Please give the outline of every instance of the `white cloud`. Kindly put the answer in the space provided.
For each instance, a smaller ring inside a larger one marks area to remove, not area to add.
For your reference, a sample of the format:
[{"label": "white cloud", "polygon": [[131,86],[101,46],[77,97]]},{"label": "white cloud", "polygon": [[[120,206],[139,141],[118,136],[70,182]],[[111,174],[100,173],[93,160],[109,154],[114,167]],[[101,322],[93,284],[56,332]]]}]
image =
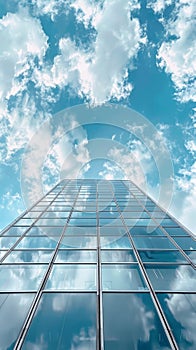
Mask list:
[{"label": "white cloud", "polygon": [[[119,0],[106,0],[102,9],[95,13],[93,18],[92,23],[96,32],[96,37],[94,41],[87,50],[81,47],[76,47],[76,44],[69,38],[61,38],[59,42],[59,48],[60,54],[56,56],[52,67],[45,67],[42,72],[37,70],[35,76],[38,85],[42,86],[42,89],[48,89],[58,86],[62,88],[67,85],[71,85],[71,87],[78,95],[83,96],[93,104],[101,104],[113,98],[119,100],[128,96],[132,89],[132,85],[127,82],[128,76],[128,69],[131,65],[134,58],[136,57],[141,45],[145,40],[142,34],[139,22],[136,18],[130,19],[131,3],[127,0],[123,2]],[[79,3],[78,1],[72,4],[79,10],[84,2]]]},{"label": "white cloud", "polygon": [[152,0],[148,1],[147,6],[148,8],[152,8],[155,13],[159,13],[163,11],[167,6],[171,5],[174,0],[153,0],[151,1]]},{"label": "white cloud", "polygon": [[[12,95],[24,90],[27,80],[27,73],[34,65],[34,59],[36,56],[39,60],[40,65],[41,64],[48,46],[47,41],[47,37],[43,31],[39,20],[31,17],[25,12],[21,12],[19,13],[9,13],[0,20],[0,52],[1,50],[0,63],[1,68],[0,75],[0,99],[8,98]],[[18,78],[23,74],[23,79],[19,82]]]},{"label": "white cloud", "polygon": [[181,0],[176,4],[177,16],[173,19],[166,25],[167,34],[170,38],[172,35],[176,39],[170,39],[162,43],[158,52],[157,59],[158,64],[160,67],[165,69],[166,73],[171,74],[171,78],[176,88],[176,96],[180,102],[196,101],[196,83],[195,79],[196,73],[196,43],[195,28],[196,24],[195,20],[196,10],[196,3],[183,0]]}]

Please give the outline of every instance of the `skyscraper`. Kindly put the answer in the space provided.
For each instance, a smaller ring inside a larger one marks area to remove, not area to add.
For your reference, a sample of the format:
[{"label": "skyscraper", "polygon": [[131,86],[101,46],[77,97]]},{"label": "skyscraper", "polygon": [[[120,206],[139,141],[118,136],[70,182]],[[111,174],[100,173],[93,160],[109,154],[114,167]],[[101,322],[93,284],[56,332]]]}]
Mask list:
[{"label": "skyscraper", "polygon": [[0,289],[0,350],[8,349],[91,350],[121,350],[196,349],[196,335],[195,331],[196,321],[196,273],[195,269],[196,255],[196,242],[194,236],[161,208],[136,186],[131,181],[63,180],[33,206],[19,217],[1,233],[0,242],[1,246]]}]

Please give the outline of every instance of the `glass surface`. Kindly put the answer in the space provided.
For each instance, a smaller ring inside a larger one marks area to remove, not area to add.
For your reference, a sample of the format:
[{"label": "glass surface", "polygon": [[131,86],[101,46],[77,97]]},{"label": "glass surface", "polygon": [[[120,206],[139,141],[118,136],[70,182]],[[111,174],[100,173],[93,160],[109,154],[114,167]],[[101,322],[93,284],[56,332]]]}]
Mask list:
[{"label": "glass surface", "polygon": [[158,236],[164,236],[165,238],[165,235],[163,231],[159,228],[153,226],[149,227],[143,226],[135,226],[137,227],[133,227],[129,230],[131,235],[133,236],[138,235],[144,235],[151,236],[149,235]]},{"label": "glass surface", "polygon": [[194,264],[195,262],[196,264],[196,249],[195,251],[189,250],[191,251],[186,250],[185,252]]},{"label": "glass surface", "polygon": [[56,258],[55,262],[61,263],[74,262],[95,262],[96,264],[97,258],[97,252],[88,250],[89,251],[73,250],[59,250]]},{"label": "glass surface", "polygon": [[179,349],[186,350],[196,350],[196,335],[195,331],[196,315],[196,294],[158,294],[157,295],[167,319],[174,336],[179,347]]},{"label": "glass surface", "polygon": [[38,226],[34,226],[27,232],[26,236],[31,236],[45,235],[50,237],[51,236],[55,236],[60,237],[62,233],[63,229],[63,228],[61,225],[60,227],[56,226],[51,227],[45,226],[40,227]]},{"label": "glass surface", "polygon": [[2,293],[4,294],[0,294],[0,350],[11,350],[13,349],[21,328],[26,316],[29,309],[34,296],[34,294],[6,294]]},{"label": "glass surface", "polygon": [[53,219],[59,218],[63,219],[67,219],[70,213],[71,212],[59,211],[55,210],[57,211],[48,211],[43,214],[42,213],[41,219],[48,219],[46,218]]},{"label": "glass surface", "polygon": [[139,253],[141,258],[143,262],[181,262],[186,263],[187,261],[182,254],[178,251],[156,251],[151,250],[141,251],[140,249]]},{"label": "glass surface", "polygon": [[96,290],[96,265],[84,265],[80,264],[80,265],[73,264],[71,265],[54,265],[46,286],[46,290],[87,290],[85,291],[92,290]]},{"label": "glass surface", "polygon": [[16,248],[18,249],[21,248],[38,248],[36,249],[42,248],[46,248],[51,249],[56,247],[58,241],[56,241],[48,237],[42,236],[34,237],[30,237],[24,237],[19,243]]},{"label": "glass surface", "polygon": [[43,277],[47,265],[1,265],[0,270],[0,290],[3,291],[14,291],[35,290],[37,289]]},{"label": "glass surface", "polygon": [[36,219],[22,219],[22,218],[14,224],[17,226],[31,226],[32,224]]},{"label": "glass surface", "polygon": [[133,236],[133,239],[136,246],[136,248],[141,249],[145,248],[148,249],[154,248],[155,249],[175,249],[175,247],[170,241],[167,237],[139,237]]},{"label": "glass surface", "polygon": [[114,226],[122,226],[123,224],[122,220],[119,218],[115,218],[109,219],[111,218],[105,219],[107,218],[102,218],[100,219],[99,220],[99,226],[105,226],[109,225]]},{"label": "glass surface", "polygon": [[92,249],[97,247],[97,237],[95,236],[65,236],[62,241],[60,245],[60,248],[90,248]]},{"label": "glass surface", "polygon": [[108,293],[103,293],[103,313],[104,335],[104,350],[155,350],[169,350],[171,349],[163,328],[156,311],[149,294],[147,293],[125,293],[116,293],[112,294]]},{"label": "glass surface", "polygon": [[163,265],[146,265],[146,270],[152,284],[155,290],[172,291],[196,291],[196,271],[189,265],[173,265],[169,266]]},{"label": "glass surface", "polygon": [[20,237],[0,237],[0,249],[8,249],[12,247],[16,242],[19,238]]},{"label": "glass surface", "polygon": [[171,219],[166,219],[168,218],[164,219],[163,219],[161,223],[162,226],[165,227],[169,226],[174,227],[178,227],[178,224],[174,221]]},{"label": "glass surface", "polygon": [[126,228],[123,226],[115,227],[117,226],[102,226],[104,227],[99,227],[100,234],[101,236],[104,235],[113,235],[124,236],[122,235],[126,234]]},{"label": "glass surface", "polygon": [[134,218],[150,218],[149,214],[147,212],[141,211],[137,212],[131,211],[133,212],[123,212],[122,214],[124,218],[128,219],[131,218],[129,219]]},{"label": "glass surface", "polygon": [[22,347],[23,350],[47,349],[48,350],[96,350],[96,294],[68,293],[65,294],[61,293],[53,293],[47,294],[46,292],[42,297],[36,313],[34,317]]},{"label": "glass surface", "polygon": [[72,226],[96,226],[97,223],[97,219],[96,218],[92,219],[91,219],[75,218],[74,219],[70,219],[69,221],[69,225]]},{"label": "glass surface", "polygon": [[132,250],[102,250],[101,253],[101,261],[104,262],[135,262],[136,260],[136,259]]},{"label": "glass surface", "polygon": [[188,235],[186,231],[179,227],[167,227],[165,228],[166,232],[167,232],[172,236],[186,236]]},{"label": "glass surface", "polygon": [[27,227],[20,227],[12,226],[14,227],[10,227],[3,235],[4,237],[7,236],[20,236],[29,228]]},{"label": "glass surface", "polygon": [[103,264],[102,267],[102,286],[103,290],[143,290],[147,289],[147,288],[139,270],[139,268],[135,265],[129,265],[131,264],[123,265],[117,265],[112,264],[112,265]]},{"label": "glass surface", "polygon": [[4,251],[0,251],[0,259],[5,255],[7,251],[5,249]]},{"label": "glass surface", "polygon": [[53,250],[49,251],[38,250],[34,251],[28,250],[15,250],[11,252],[4,261],[4,263],[46,263],[50,261],[53,253],[55,252]]},{"label": "glass surface", "polygon": [[131,248],[132,246],[130,241],[127,235],[125,235],[120,237],[116,236],[101,236],[100,239],[101,248],[104,249],[116,249]]},{"label": "glass surface", "polygon": [[54,218],[52,219],[48,218],[45,218],[37,220],[36,225],[39,226],[64,226],[66,224],[67,220],[68,219]]},{"label": "glass surface", "polygon": [[189,250],[193,250],[196,249],[196,241],[190,237],[174,237],[175,242],[183,249]]},{"label": "glass surface", "polygon": [[145,219],[141,218],[131,219],[125,218],[127,219],[124,219],[127,226],[131,227],[138,226],[156,226],[156,223],[151,219]]},{"label": "glass surface", "polygon": [[107,218],[111,220],[115,219],[113,218],[118,218],[120,215],[118,211],[100,211],[98,215],[100,219]]}]

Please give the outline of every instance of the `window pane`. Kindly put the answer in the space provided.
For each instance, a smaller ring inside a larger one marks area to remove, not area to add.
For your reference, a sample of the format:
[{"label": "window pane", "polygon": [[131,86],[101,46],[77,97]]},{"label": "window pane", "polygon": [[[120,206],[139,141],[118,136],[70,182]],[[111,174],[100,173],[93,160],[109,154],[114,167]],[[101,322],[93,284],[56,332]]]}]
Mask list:
[{"label": "window pane", "polygon": [[0,237],[0,249],[8,249],[12,247],[16,242],[19,238],[20,237]]},{"label": "window pane", "polygon": [[102,236],[100,237],[101,245],[102,249],[116,249],[131,248],[131,244],[129,239],[127,235],[125,235],[121,237],[113,236]]},{"label": "window pane", "polygon": [[25,237],[21,240],[17,246],[17,250],[19,248],[49,248],[47,249],[55,248],[57,244],[57,241],[54,240],[44,236],[39,236],[37,237]]},{"label": "window pane", "polygon": [[62,233],[63,229],[63,227],[61,226],[57,227],[59,226],[54,227],[56,226],[51,227],[47,226],[38,227],[40,226],[34,226],[27,232],[26,236],[31,236],[45,235],[50,237],[51,236],[55,236],[60,237]]},{"label": "window pane", "polygon": [[1,291],[17,291],[32,290],[36,290],[41,282],[43,276],[46,269],[46,265],[1,265],[0,270],[0,287]]},{"label": "window pane", "polygon": [[97,247],[97,237],[93,236],[65,236],[61,243],[60,247],[63,248],[92,248],[92,249]]},{"label": "window pane", "polygon": [[133,239],[135,244],[138,249],[142,249],[144,248],[148,249],[152,248],[157,249],[175,249],[175,247],[170,241],[167,237],[139,237],[133,236]]},{"label": "window pane", "polygon": [[101,254],[101,258],[102,262],[135,262],[136,260],[136,259],[132,250],[109,250],[103,251],[102,249]]},{"label": "window pane", "polygon": [[100,235],[114,235],[123,236],[126,232],[126,228],[124,227],[108,226],[102,226],[104,227],[100,227]]},{"label": "window pane", "polygon": [[186,236],[188,235],[186,231],[179,227],[166,227],[165,230],[172,236]]},{"label": "window pane", "polygon": [[147,265],[146,270],[153,286],[155,290],[182,291],[195,291],[196,287],[196,271],[189,265],[174,265],[169,266],[161,265]]},{"label": "window pane", "polygon": [[73,250],[67,250],[69,251],[63,250],[59,250],[58,253],[57,257],[55,261],[56,262],[60,263],[73,262],[96,262],[97,258],[97,254],[96,251],[92,251],[88,250],[89,251]]},{"label": "window pane", "polygon": [[0,316],[0,346],[1,350],[8,349],[13,349],[23,323],[29,309],[34,296],[34,294],[0,294],[0,311],[1,309]]},{"label": "window pane", "polygon": [[171,349],[163,328],[151,299],[148,293],[130,294],[116,293],[112,294],[108,293],[103,293],[103,312],[104,334],[104,349],[107,350],[145,350],[157,349],[167,350]]},{"label": "window pane", "polygon": [[133,236],[138,235],[144,235],[151,236],[149,235],[158,236],[165,236],[164,232],[159,228],[153,227],[140,226],[136,227],[132,227],[130,230],[130,234]]},{"label": "window pane", "polygon": [[158,298],[165,313],[172,331],[176,339],[179,349],[188,350],[192,350],[196,349],[195,323],[196,319],[195,317],[196,303],[196,294],[182,294],[157,294]]},{"label": "window pane", "polygon": [[108,265],[104,264],[106,265],[102,265],[102,286],[103,290],[142,290],[147,289],[147,288],[139,270],[137,266],[133,265]]},{"label": "window pane", "polygon": [[196,249],[196,241],[190,237],[174,237],[174,239],[179,246],[183,249],[192,250]]},{"label": "window pane", "polygon": [[140,256],[143,262],[182,262],[186,263],[187,261],[179,251],[159,251],[147,250],[145,251],[139,251]]},{"label": "window pane", "polygon": [[91,293],[85,294],[80,293],[72,294],[53,293],[47,294],[47,293],[43,295],[24,342],[22,349],[24,350],[28,349],[29,350],[42,349],[53,350],[57,349],[62,350],[75,349],[96,350],[96,295]]},{"label": "window pane", "polygon": [[47,251],[39,250],[34,251],[28,250],[13,250],[4,261],[6,263],[44,263],[49,262],[54,251],[50,251],[46,250]]},{"label": "window pane", "polygon": [[46,285],[46,289],[51,290],[96,290],[96,265],[54,265],[51,274]]},{"label": "window pane", "polygon": [[13,226],[4,233],[3,236],[20,236],[29,228],[27,227],[19,227]]},{"label": "window pane", "polygon": [[188,255],[189,259],[190,258],[193,263],[196,263],[196,251],[190,251],[192,250],[188,251],[189,250],[185,251],[186,255]]}]

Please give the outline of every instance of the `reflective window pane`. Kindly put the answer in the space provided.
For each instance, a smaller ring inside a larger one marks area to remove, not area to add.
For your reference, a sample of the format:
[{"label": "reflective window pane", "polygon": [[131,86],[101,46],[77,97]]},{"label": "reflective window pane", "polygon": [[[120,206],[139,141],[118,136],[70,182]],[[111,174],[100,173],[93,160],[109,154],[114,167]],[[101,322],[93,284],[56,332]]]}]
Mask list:
[{"label": "reflective window pane", "polygon": [[174,237],[175,242],[183,249],[189,250],[193,250],[196,249],[196,241],[190,237]]},{"label": "reflective window pane", "polygon": [[147,265],[146,270],[152,284],[155,290],[172,291],[196,291],[196,271],[189,265],[173,265],[169,266],[163,265]]},{"label": "reflective window pane", "polygon": [[127,235],[125,235],[121,237],[113,236],[101,236],[100,239],[102,249],[116,249],[131,248],[131,243]]},{"label": "reflective window pane", "polygon": [[189,250],[191,251],[186,250],[185,252],[188,257],[190,258],[193,263],[196,263],[196,249],[195,251]]},{"label": "reflective window pane", "polygon": [[148,250],[144,251],[139,251],[140,256],[143,262],[181,262],[186,263],[187,261],[182,254],[178,251],[159,251]]},{"label": "reflective window pane", "polygon": [[50,350],[65,350],[67,349],[96,350],[96,294],[90,294],[92,293],[84,294],[78,293],[74,294],[68,293],[65,294],[59,293],[46,294],[43,295],[24,342],[22,349],[25,350],[45,349]]},{"label": "reflective window pane", "polygon": [[139,237],[133,236],[133,239],[136,246],[136,248],[141,249],[145,249],[143,248],[150,249],[152,248],[157,249],[175,249],[175,247],[170,240],[166,237]]},{"label": "reflective window pane", "polygon": [[185,350],[192,350],[196,349],[195,323],[196,319],[196,294],[177,294],[157,294],[159,300],[166,316],[179,348]]},{"label": "reflective window pane", "polygon": [[46,270],[46,266],[44,265],[1,265],[0,270],[0,289],[4,291],[15,291],[34,290],[38,289],[39,284],[40,284]]},{"label": "reflective window pane", "polygon": [[117,293],[112,294],[108,293],[103,293],[103,312],[104,334],[104,350],[132,350],[130,349],[138,350],[149,350],[156,349],[169,350],[171,349],[163,328],[151,299],[148,293],[131,294]]},{"label": "reflective window pane", "polygon": [[34,294],[6,294],[2,293],[4,294],[0,294],[0,349],[2,350],[13,349],[21,328],[26,316],[29,309],[34,296]]},{"label": "reflective window pane", "polygon": [[45,235],[49,237],[53,236],[60,237],[62,233],[63,229],[63,227],[61,226],[56,226],[51,227],[47,226],[40,226],[42,227],[37,226],[33,226],[27,233],[26,236],[32,236]]},{"label": "reflective window pane", "polygon": [[29,228],[27,227],[20,227],[12,226],[14,227],[10,227],[3,235],[4,236],[20,236]]},{"label": "reflective window pane", "polygon": [[130,230],[130,234],[133,236],[142,235],[151,236],[149,235],[156,236],[165,236],[164,232],[159,228],[151,226],[152,227],[140,226],[135,226],[137,227],[132,227]]},{"label": "reflective window pane", "polygon": [[95,262],[96,264],[97,258],[97,252],[88,250],[89,251],[73,250],[59,250],[56,258],[55,262],[61,263],[76,262]]},{"label": "reflective window pane", "polygon": [[36,237],[24,237],[19,243],[16,248],[18,249],[21,248],[38,248],[36,249],[43,248],[49,248],[47,249],[55,248],[57,244],[58,240],[56,242],[55,240],[48,237],[43,236],[40,236]]},{"label": "reflective window pane", "polygon": [[51,274],[46,285],[46,289],[51,290],[96,290],[96,265],[76,265],[57,265],[53,266]]},{"label": "reflective window pane", "polygon": [[122,235],[126,234],[126,228],[122,226],[121,227],[111,226],[104,226],[99,228],[100,230],[100,235],[113,235],[124,236]]},{"label": "reflective window pane", "polygon": [[166,232],[167,232],[172,236],[186,236],[188,235],[186,231],[179,227],[167,227],[165,228]]},{"label": "reflective window pane", "polygon": [[93,236],[65,236],[62,241],[60,245],[60,248],[92,248],[92,249],[97,247],[97,237]]},{"label": "reflective window pane", "polygon": [[102,250],[101,253],[101,261],[104,262],[135,262],[136,260],[136,259],[132,250],[117,250],[113,249],[115,250]]},{"label": "reflective window pane", "polygon": [[55,252],[52,249],[51,251],[45,250],[47,251],[39,250],[32,250],[34,251],[28,250],[13,250],[7,257],[4,261],[6,263],[46,263],[50,261],[53,253]]},{"label": "reflective window pane", "polygon": [[8,249],[12,247],[16,242],[19,238],[20,237],[0,237],[0,249]]},{"label": "reflective window pane", "polygon": [[103,290],[143,290],[147,289],[147,288],[139,270],[139,268],[135,265],[108,265],[104,264],[103,266],[102,264],[102,286]]}]

